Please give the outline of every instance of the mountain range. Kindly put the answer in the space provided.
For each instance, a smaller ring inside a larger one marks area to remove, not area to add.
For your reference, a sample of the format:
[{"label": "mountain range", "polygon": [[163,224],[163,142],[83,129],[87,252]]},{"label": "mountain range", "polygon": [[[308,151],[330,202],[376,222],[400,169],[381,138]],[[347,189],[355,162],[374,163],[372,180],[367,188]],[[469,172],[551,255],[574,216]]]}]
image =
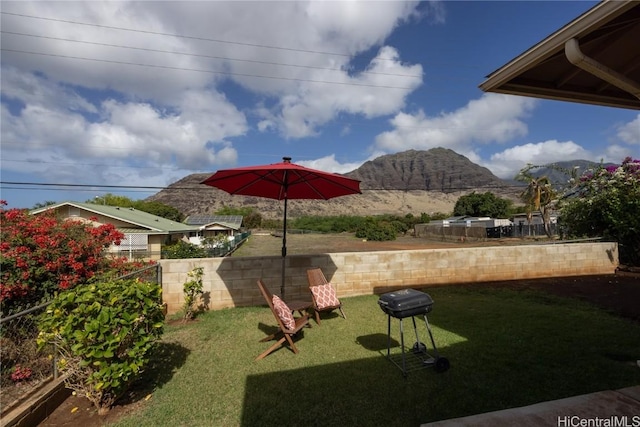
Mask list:
[{"label": "mountain range", "polygon": [[[458,198],[473,191],[483,193],[489,191],[500,197],[519,203],[517,195],[522,191],[523,183],[500,179],[487,169],[472,162],[467,158],[449,149],[435,148],[425,151],[412,150],[382,156],[366,162],[357,169],[344,175],[361,181],[362,194],[346,196],[327,200],[289,200],[287,214],[289,218],[310,215],[367,215],[390,214],[404,215],[411,213],[415,215],[452,212]],[[265,218],[281,218],[283,214],[283,202],[252,196],[232,196],[225,192],[200,183],[214,173],[190,174],[147,199],[160,202],[176,208],[185,215],[212,214],[224,206],[241,207],[253,207]],[[594,165],[590,161],[562,162],[558,166],[571,169],[575,164],[584,168]],[[548,173],[550,177],[558,171],[537,169],[534,174]]]}]

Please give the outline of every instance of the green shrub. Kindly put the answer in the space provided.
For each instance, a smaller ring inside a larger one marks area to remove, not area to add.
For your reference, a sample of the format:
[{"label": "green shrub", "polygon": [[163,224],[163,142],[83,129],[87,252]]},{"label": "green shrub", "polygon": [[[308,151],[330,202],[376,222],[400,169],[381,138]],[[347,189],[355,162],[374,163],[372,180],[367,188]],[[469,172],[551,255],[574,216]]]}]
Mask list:
[{"label": "green shrub", "polygon": [[192,320],[195,316],[195,311],[194,304],[198,296],[203,295],[203,267],[197,267],[188,273],[189,280],[186,281],[183,286],[184,298],[184,320]]},{"label": "green shrub", "polygon": [[391,241],[396,239],[397,235],[394,226],[388,222],[371,220],[359,227],[356,231],[355,236],[359,238],[364,238],[373,241]]},{"label": "green shrub", "polygon": [[162,333],[164,317],[161,302],[161,288],[157,284],[142,282],[133,279],[81,286],[64,292],[58,295],[39,319],[40,334],[37,341],[41,348],[48,344],[52,345],[58,358],[58,369],[66,375],[65,385],[79,395],[87,397],[98,409],[99,414],[105,414],[115,402],[141,373],[148,363],[151,349]]},{"label": "green shrub", "polygon": [[163,251],[163,258],[168,259],[176,259],[199,258],[204,258],[208,257],[208,251],[203,247],[201,247],[181,240],[176,243],[170,246],[166,246]]}]

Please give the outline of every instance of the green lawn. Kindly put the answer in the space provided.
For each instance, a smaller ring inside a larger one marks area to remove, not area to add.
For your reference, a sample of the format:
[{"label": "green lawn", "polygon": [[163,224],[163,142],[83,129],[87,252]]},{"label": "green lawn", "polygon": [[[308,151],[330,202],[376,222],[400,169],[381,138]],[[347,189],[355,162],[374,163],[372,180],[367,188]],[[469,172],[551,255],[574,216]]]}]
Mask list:
[{"label": "green lawn", "polygon": [[[401,371],[386,358],[387,318],[377,305],[377,295],[343,298],[346,320],[336,315],[325,315],[322,325],[306,329],[296,343],[301,353],[295,355],[286,346],[259,361],[253,361],[269,344],[257,342],[274,328],[275,320],[267,307],[238,308],[209,312],[200,316],[198,322],[168,327],[152,367],[145,375],[146,387],[154,387],[153,398],[140,404],[140,409],[117,422],[119,426],[334,426],[415,426],[427,422],[519,406],[591,392],[640,384],[640,371],[634,362],[640,357],[640,325],[634,324],[582,303],[538,293],[508,290],[441,287],[427,290],[436,303],[428,316],[440,354],[450,359],[451,369],[439,374],[430,368],[410,372],[405,379]],[[410,347],[415,340],[410,319],[405,319],[405,340]],[[392,318],[392,339],[399,341],[399,321]],[[428,337],[423,321],[418,330],[423,341]]]}]

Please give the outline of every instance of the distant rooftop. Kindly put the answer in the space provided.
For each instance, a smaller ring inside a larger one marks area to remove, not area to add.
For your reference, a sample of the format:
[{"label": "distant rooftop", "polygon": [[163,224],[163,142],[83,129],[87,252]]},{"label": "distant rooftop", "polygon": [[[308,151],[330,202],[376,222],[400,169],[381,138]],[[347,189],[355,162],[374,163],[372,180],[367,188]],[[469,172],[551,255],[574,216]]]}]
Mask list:
[{"label": "distant rooftop", "polygon": [[243,216],[237,215],[214,215],[199,214],[188,216],[185,220],[185,224],[192,226],[202,226],[216,223],[227,226],[234,229],[239,229],[241,226],[243,220]]}]

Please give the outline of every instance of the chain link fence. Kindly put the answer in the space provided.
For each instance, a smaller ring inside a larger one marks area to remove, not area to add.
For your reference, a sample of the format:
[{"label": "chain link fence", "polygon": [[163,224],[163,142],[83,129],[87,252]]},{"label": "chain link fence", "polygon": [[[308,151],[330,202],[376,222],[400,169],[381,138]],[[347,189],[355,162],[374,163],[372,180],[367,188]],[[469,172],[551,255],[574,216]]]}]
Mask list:
[{"label": "chain link fence", "polygon": [[[38,350],[36,340],[39,333],[38,324],[38,317],[45,312],[52,300],[10,315],[5,315],[0,320],[0,408],[3,415],[18,405],[25,397],[45,383],[52,379],[57,377],[55,358],[51,356],[54,352],[49,348]],[[120,277],[118,279],[139,279],[147,282],[161,284],[161,265],[155,264]]]},{"label": "chain link fence", "polygon": [[[488,239],[498,238],[513,237],[525,238],[532,237],[546,237],[546,233],[543,224],[491,227],[473,226],[469,227],[461,225],[448,226],[424,224],[416,224],[414,228],[416,237],[418,237],[435,240],[456,242],[465,241],[484,241]],[[560,231],[557,224],[553,223],[550,226],[551,235],[558,235]]]},{"label": "chain link fence", "polygon": [[421,224],[416,224],[414,228],[416,237],[424,238],[432,240],[449,241],[457,242],[462,241],[484,241],[487,237],[487,232],[485,227],[448,226]]},{"label": "chain link fence", "polygon": [[145,282],[152,283],[161,284],[161,266],[158,264],[154,264],[119,277],[118,279],[138,279]]},{"label": "chain link fence", "polygon": [[0,357],[1,361],[0,376],[0,405],[3,413],[17,404],[23,396],[27,395],[52,377],[56,376],[54,359],[48,356],[52,351],[38,351],[36,340],[39,332],[37,324],[37,319],[46,309],[50,302],[48,302],[0,319]]}]

